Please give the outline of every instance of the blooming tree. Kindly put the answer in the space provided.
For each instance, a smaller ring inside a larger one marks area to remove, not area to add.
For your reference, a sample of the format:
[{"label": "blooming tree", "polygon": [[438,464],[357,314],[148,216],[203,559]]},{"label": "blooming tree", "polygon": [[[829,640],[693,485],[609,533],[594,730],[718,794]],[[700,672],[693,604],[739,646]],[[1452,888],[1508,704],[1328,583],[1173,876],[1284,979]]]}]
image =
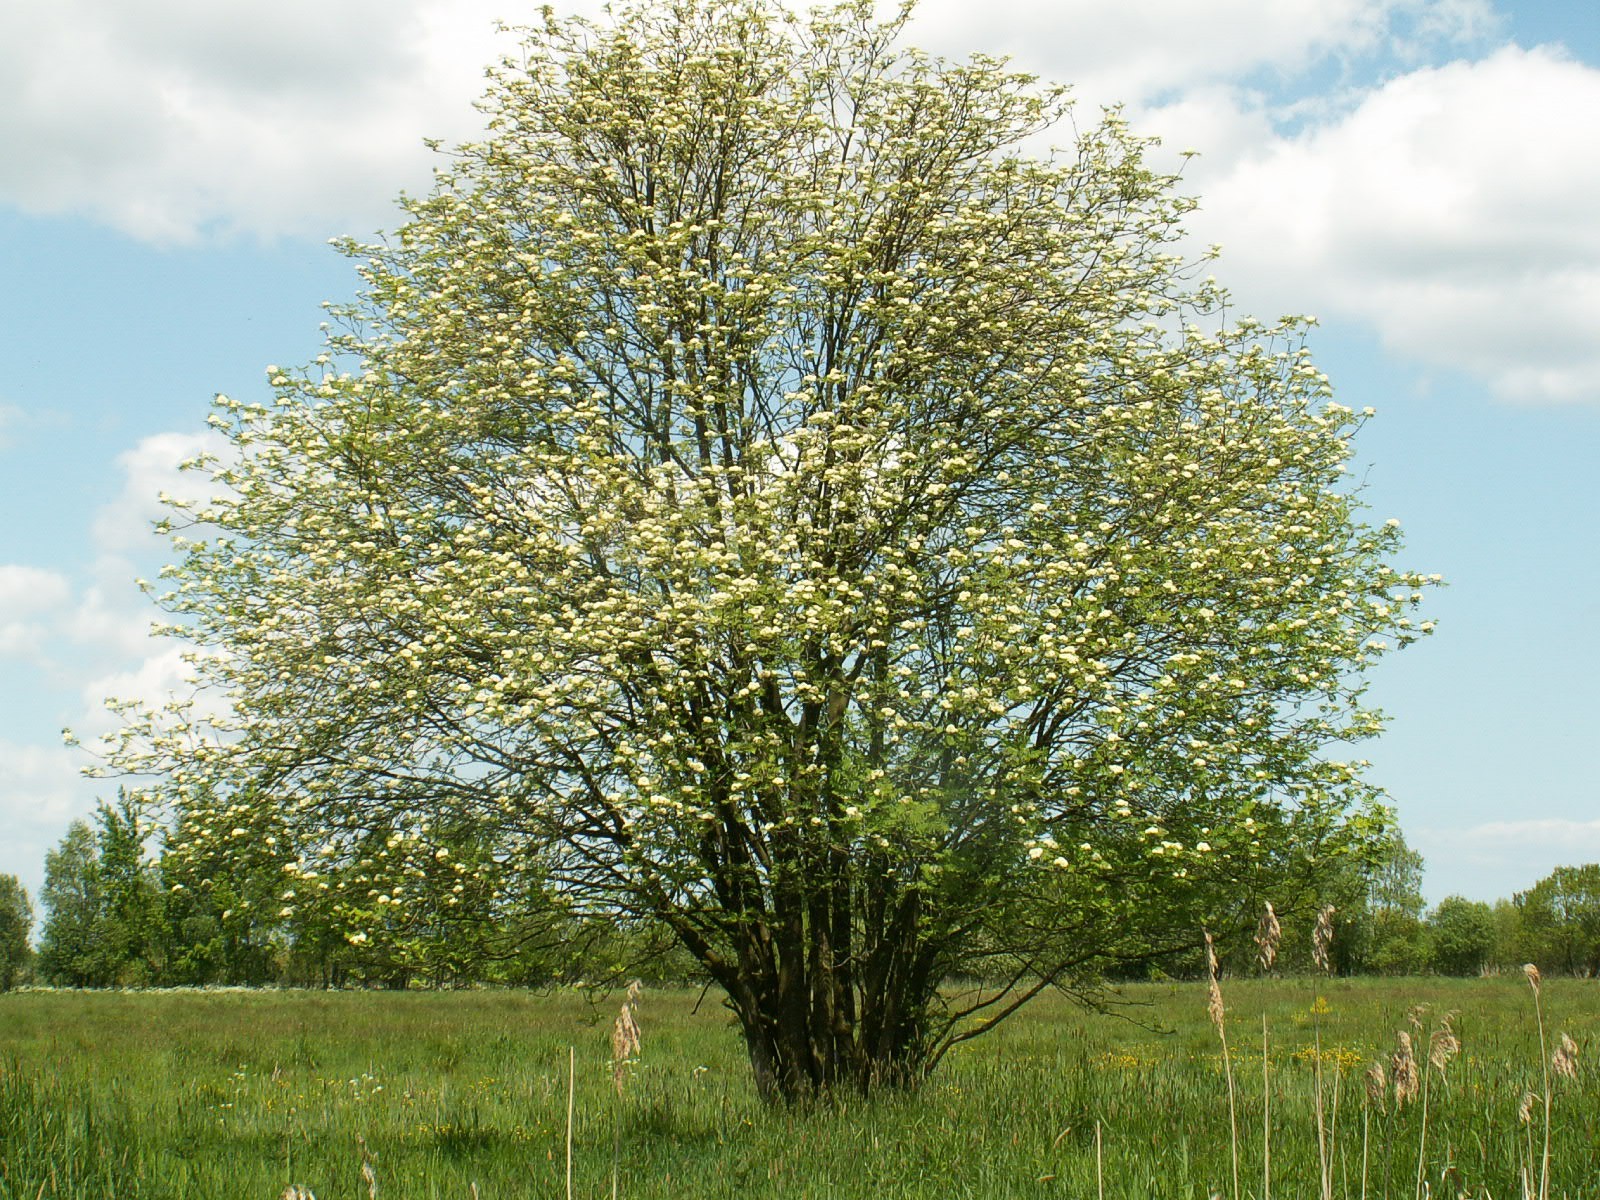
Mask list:
[{"label": "blooming tree", "polygon": [[[1364,523],[1342,475],[1355,425],[1300,346],[1301,325],[1228,324],[1222,293],[1173,254],[1186,201],[1115,115],[1074,132],[1065,95],[984,57],[954,65],[897,46],[901,21],[877,22],[864,2],[795,19],[769,0],[684,0],[620,8],[605,25],[546,20],[492,76],[485,140],[450,151],[430,196],[404,200],[405,224],[377,245],[347,244],[367,284],[309,370],[269,370],[276,404],[216,403],[237,455],[209,464],[220,496],[176,505],[171,632],[194,643],[197,675],[229,704],[131,712],[110,764],[156,778],[149,794],[185,807],[196,841],[279,862],[284,911],[329,906],[354,938],[404,931],[407,913],[533,877],[570,910],[637,916],[666,926],[726,992],[766,1097],[911,1081],[1042,988],[1188,941],[1200,915],[1246,910],[1264,882],[1363,840],[1382,819],[1356,768],[1326,751],[1378,728],[1357,697],[1363,667],[1425,629],[1406,618],[1422,580],[1385,566],[1398,530]],[[1039,159],[1023,148],[1065,129],[1069,148]],[[968,997],[941,988],[960,975],[996,981]]]}]

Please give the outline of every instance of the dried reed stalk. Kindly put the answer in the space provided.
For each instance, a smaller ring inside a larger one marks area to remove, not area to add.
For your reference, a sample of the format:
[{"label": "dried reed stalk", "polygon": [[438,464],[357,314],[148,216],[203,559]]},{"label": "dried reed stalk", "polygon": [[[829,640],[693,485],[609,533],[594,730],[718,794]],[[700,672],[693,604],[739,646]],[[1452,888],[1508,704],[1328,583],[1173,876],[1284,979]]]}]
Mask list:
[{"label": "dried reed stalk", "polygon": [[1239,1173],[1239,1140],[1236,1095],[1226,1034],[1225,1011],[1220,984],[1219,966],[1212,937],[1209,932],[1203,930],[1208,978],[1208,1015],[1219,1035],[1228,1094],[1230,1125],[1232,1178],[1234,1200],[1240,1200],[1241,1192]]},{"label": "dried reed stalk", "polygon": [[[642,990],[642,983],[635,979],[629,986],[612,1031],[612,1066],[614,1087],[619,1101],[622,1096],[628,1067],[641,1048],[641,1032],[637,1020],[637,1009]],[[612,1199],[617,1200],[620,1194],[620,1129],[621,1115],[618,1106],[613,1105]]]},{"label": "dried reed stalk", "polygon": [[1097,1118],[1095,1129],[1096,1176],[1097,1188],[1097,1200],[1104,1200],[1104,1179],[1102,1133],[1102,1122]]},{"label": "dried reed stalk", "polygon": [[[1460,1044],[1451,1027],[1454,1013],[1445,1015],[1429,1037],[1427,1062],[1443,1079],[1450,1062],[1460,1049]],[[1419,1138],[1416,1189],[1417,1200],[1422,1200],[1426,1186],[1426,1169],[1425,1156],[1428,1130],[1430,1078],[1428,1071],[1423,1071],[1422,1088],[1422,1109]]]},{"label": "dried reed stalk", "polygon": [[1225,1012],[1219,977],[1219,966],[1212,937],[1208,932],[1203,931],[1206,959],[1208,986],[1208,1016],[1215,1028],[1225,1037]]},{"label": "dried reed stalk", "polygon": [[1320,1038],[1320,1015],[1315,1005],[1313,1009],[1314,1035],[1314,1114],[1316,1125],[1319,1171],[1319,1195],[1322,1200],[1332,1200],[1332,1176],[1329,1146],[1330,1135],[1325,1118],[1323,1066]]},{"label": "dried reed stalk", "polygon": [[1386,1111],[1387,1076],[1381,1061],[1374,1061],[1368,1068],[1365,1075],[1366,1103],[1363,1108],[1361,1186],[1361,1200],[1366,1200],[1368,1193],[1371,1109],[1375,1106],[1382,1112]]},{"label": "dried reed stalk", "polygon": [[569,1046],[569,1083],[566,1128],[566,1200],[573,1200],[573,1136],[575,1093],[575,1047]]},{"label": "dried reed stalk", "polygon": [[1413,1029],[1418,1040],[1422,1037],[1423,1029],[1423,1018],[1426,1014],[1429,1006],[1426,1002],[1413,1005],[1407,1010],[1406,1019]]},{"label": "dried reed stalk", "polygon": [[[1263,1200],[1271,1200],[1271,1120],[1268,1021],[1268,1016],[1264,1010],[1262,1017],[1262,1054],[1263,1102]],[[1272,909],[1270,902],[1267,906],[1267,913],[1271,915]],[[1274,955],[1276,950],[1276,942],[1273,946]],[[1274,918],[1274,928],[1276,931],[1276,922]]]},{"label": "dried reed stalk", "polygon": [[[1320,1191],[1321,1200],[1332,1200],[1332,1166],[1330,1152],[1330,1133],[1325,1124],[1323,1069],[1320,1039],[1320,1005],[1313,1005],[1315,1063],[1314,1080]],[[1329,953],[1333,936],[1333,917],[1336,910],[1332,904],[1320,908],[1312,935],[1312,956],[1316,965],[1326,973],[1331,973],[1331,959]]]},{"label": "dried reed stalk", "polygon": [[[1544,1069],[1545,1088],[1543,1097],[1544,1131],[1540,1173],[1540,1200],[1545,1200],[1548,1191],[1551,1133],[1551,1112],[1554,1078],[1577,1079],[1578,1046],[1569,1035],[1563,1032],[1558,1045]],[[1531,1135],[1531,1114],[1535,1099],[1531,1092],[1525,1092],[1518,1114],[1520,1120],[1528,1129],[1528,1160],[1530,1167],[1532,1158]],[[1538,1002],[1537,969],[1530,964],[1524,969],[1531,972],[1529,979],[1535,990],[1536,1006]],[[1542,1013],[1540,1014],[1541,1047],[1543,1047]]]},{"label": "dried reed stalk", "polygon": [[1551,1104],[1552,1098],[1551,1069],[1542,1016],[1542,978],[1538,967],[1530,962],[1522,967],[1534,997],[1544,1079],[1543,1098],[1544,1128],[1538,1200],[1547,1200],[1551,1134]]},{"label": "dried reed stalk", "polygon": [[1368,1068],[1365,1075],[1366,1097],[1369,1104],[1376,1105],[1381,1112],[1386,1112],[1386,1095],[1388,1084],[1386,1072],[1381,1061],[1374,1061]]},{"label": "dried reed stalk", "polygon": [[1446,1072],[1450,1061],[1460,1052],[1461,1046],[1451,1027],[1452,1015],[1445,1017],[1434,1031],[1430,1039],[1429,1058],[1430,1065],[1443,1076]]},{"label": "dried reed stalk", "polygon": [[1531,1122],[1534,1108],[1539,1099],[1537,1095],[1530,1090],[1525,1090],[1518,1108],[1518,1119],[1525,1131],[1525,1156],[1520,1170],[1523,1200],[1532,1200],[1532,1192],[1531,1183],[1534,1157]]}]

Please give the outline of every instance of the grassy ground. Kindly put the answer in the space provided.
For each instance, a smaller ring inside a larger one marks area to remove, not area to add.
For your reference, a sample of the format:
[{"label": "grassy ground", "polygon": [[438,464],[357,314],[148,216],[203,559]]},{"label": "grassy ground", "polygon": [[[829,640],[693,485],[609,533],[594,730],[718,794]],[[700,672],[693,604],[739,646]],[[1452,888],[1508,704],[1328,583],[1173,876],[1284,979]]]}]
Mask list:
[{"label": "grassy ground", "polygon": [[[1202,984],[1151,984],[1125,989],[1123,1017],[1088,1013],[1061,999],[1043,1000],[994,1034],[955,1053],[920,1093],[803,1114],[764,1110],[754,1099],[735,1029],[711,997],[694,1012],[694,993],[645,993],[641,1013],[645,1047],[618,1099],[608,1063],[612,1002],[514,993],[22,993],[0,996],[0,1198],[275,1198],[297,1183],[324,1200],[368,1197],[361,1143],[381,1197],[505,1197],[565,1197],[568,1047],[575,1048],[574,1196],[610,1196],[615,1152],[619,1195],[696,1200],[726,1197],[1232,1197],[1233,1191],[1227,1088]],[[1538,1034],[1529,986],[1510,978],[1466,981],[1230,981],[1225,987],[1237,1104],[1241,1195],[1262,1197],[1266,1183],[1283,1199],[1320,1196],[1323,1161],[1333,1197],[1416,1197],[1419,1159],[1432,1195],[1517,1197],[1530,1160],[1535,1194],[1543,1155],[1543,1101],[1524,1125],[1517,1114],[1525,1092],[1544,1089]],[[1452,1009],[1463,1053],[1428,1081],[1426,1139],[1421,1097],[1398,1112],[1366,1102],[1363,1075],[1371,1061],[1388,1059],[1412,1006],[1426,1002],[1422,1038]],[[1549,1196],[1591,1196],[1600,1191],[1600,1089],[1582,1061],[1578,1078],[1555,1080]],[[1543,986],[1550,1049],[1563,1029],[1588,1048],[1600,1024],[1600,984],[1552,979]],[[1269,1027],[1270,1152],[1263,1154],[1262,1015]],[[1326,1151],[1318,1149],[1316,1106],[1319,1043]]]}]

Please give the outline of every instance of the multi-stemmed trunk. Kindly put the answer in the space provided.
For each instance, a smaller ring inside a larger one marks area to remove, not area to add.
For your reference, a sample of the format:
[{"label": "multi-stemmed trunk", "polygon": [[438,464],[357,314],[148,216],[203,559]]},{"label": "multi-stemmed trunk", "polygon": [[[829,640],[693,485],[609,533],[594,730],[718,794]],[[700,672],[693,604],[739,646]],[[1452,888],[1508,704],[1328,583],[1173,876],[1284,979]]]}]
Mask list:
[{"label": "multi-stemmed trunk", "polygon": [[725,928],[716,947],[693,933],[683,938],[722,987],[743,1031],[759,1096],[770,1102],[794,1104],[843,1092],[864,1093],[880,1088],[915,1086],[935,1060],[937,1033],[932,1026],[943,957],[926,935],[921,896],[915,888],[853,889],[841,878],[838,892],[822,887],[774,887],[770,905]]}]

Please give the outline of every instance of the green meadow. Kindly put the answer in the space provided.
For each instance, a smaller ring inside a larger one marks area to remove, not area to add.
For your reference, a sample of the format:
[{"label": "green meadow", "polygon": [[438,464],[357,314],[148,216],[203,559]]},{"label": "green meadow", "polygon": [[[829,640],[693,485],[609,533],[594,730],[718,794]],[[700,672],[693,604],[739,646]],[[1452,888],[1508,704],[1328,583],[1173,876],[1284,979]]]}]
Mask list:
[{"label": "green meadow", "polygon": [[[1106,994],[1113,1011],[1091,1011],[1063,996],[1042,999],[993,1034],[957,1048],[921,1090],[797,1111],[766,1109],[755,1099],[735,1027],[712,993],[646,990],[639,1008],[644,1047],[616,1084],[609,1033],[619,999],[577,992],[24,992],[0,995],[0,1198],[276,1198],[301,1187],[319,1199],[567,1197],[570,1102],[571,1196],[712,1200],[723,1197],[1233,1197],[1235,1153],[1240,1197],[1538,1196],[1592,1197],[1600,1192],[1600,1097],[1586,1055],[1600,1022],[1600,983],[1549,979],[1543,985],[1544,1052],[1532,992],[1520,975],[1483,980],[1226,980],[1228,1063],[1207,1012],[1204,984],[1141,984]],[[1418,1095],[1396,1110],[1392,1062],[1398,1030],[1409,1032],[1420,1070]],[[1580,1048],[1576,1076],[1552,1079],[1547,1168],[1544,1066],[1566,1032]],[[1447,1015],[1461,1048],[1441,1068],[1426,1064],[1432,1033]],[[1372,1063],[1384,1064],[1382,1096],[1370,1095]]]}]

